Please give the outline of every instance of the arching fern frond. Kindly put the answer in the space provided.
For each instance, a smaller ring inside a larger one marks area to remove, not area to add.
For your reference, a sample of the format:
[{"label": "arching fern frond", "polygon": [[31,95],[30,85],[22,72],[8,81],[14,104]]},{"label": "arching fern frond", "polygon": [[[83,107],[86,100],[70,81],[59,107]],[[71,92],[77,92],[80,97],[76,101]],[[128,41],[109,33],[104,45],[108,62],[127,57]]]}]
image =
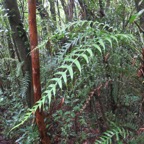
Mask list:
[{"label": "arching fern frond", "polygon": [[54,74],[58,77],[53,78],[50,80],[51,84],[48,87],[46,91],[42,94],[42,98],[38,101],[36,103],[33,107],[33,108],[28,110],[28,111],[24,117],[23,121],[19,124],[12,128],[12,130],[18,127],[24,123],[31,115],[32,113],[36,112],[37,109],[41,109],[45,104],[46,101],[48,101],[49,105],[50,105],[52,97],[56,95],[56,89],[58,88],[62,89],[63,83],[64,81],[65,85],[67,83],[67,79],[68,75],[73,79],[74,74],[73,71],[74,64],[81,73],[81,69],[82,70],[79,60],[84,58],[88,64],[90,58],[93,56],[93,53],[91,49],[89,48],[86,49],[76,50],[64,59],[64,61],[63,65],[58,68],[58,72],[57,72]]},{"label": "arching fern frond", "polygon": [[115,128],[111,129],[113,130],[109,130],[105,132],[104,133],[99,139],[101,140],[96,140],[95,144],[112,144],[112,137],[113,139],[115,135],[115,139],[117,143],[120,142],[121,137],[122,138],[126,138],[126,135],[127,137],[129,133],[128,132],[128,131],[123,128],[117,127]]},{"label": "arching fern frond", "polygon": [[[52,101],[52,97],[55,97],[58,89],[63,89],[63,85],[65,84],[66,85],[69,79],[73,80],[74,76],[74,74],[79,72],[80,74],[83,69],[83,67],[87,62],[87,65],[90,61],[98,52],[103,53],[101,52],[107,48],[107,43],[109,43],[111,47],[114,39],[118,44],[119,40],[119,39],[124,38],[128,40],[131,40],[132,36],[131,35],[121,34],[117,34],[109,33],[106,31],[101,31],[100,26],[103,26],[97,23],[99,22],[85,21],[81,21],[76,23],[75,22],[70,24],[71,25],[66,26],[65,31],[70,28],[73,28],[77,33],[79,30],[81,31],[78,37],[76,33],[72,36],[69,35],[71,34],[68,34],[70,38],[65,46],[66,49],[70,47],[72,44],[73,48],[73,49],[67,53],[61,53],[60,56],[62,55],[62,59],[61,66],[58,67],[54,75],[55,77],[49,80],[48,85],[48,86],[44,92],[43,91],[42,98],[38,101],[37,101],[35,105],[30,109],[28,111],[24,117],[21,123],[15,126],[12,130],[16,128],[22,124],[30,117],[32,113],[35,113],[37,109],[40,109],[46,105],[50,105],[51,101]],[[82,28],[82,32],[81,30],[81,26],[85,26]],[[92,28],[91,26],[92,22],[93,24]],[[74,29],[78,27],[79,29]],[[60,31],[60,33],[62,32],[64,31]]]}]

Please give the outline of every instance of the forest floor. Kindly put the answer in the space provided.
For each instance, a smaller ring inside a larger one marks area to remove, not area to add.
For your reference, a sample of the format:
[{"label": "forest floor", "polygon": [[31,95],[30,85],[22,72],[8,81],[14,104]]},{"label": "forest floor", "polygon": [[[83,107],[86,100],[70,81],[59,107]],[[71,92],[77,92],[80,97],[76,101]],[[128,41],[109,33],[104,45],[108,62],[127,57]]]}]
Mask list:
[{"label": "forest floor", "polygon": [[13,143],[12,140],[6,140],[3,135],[0,134],[0,144],[12,144]]},{"label": "forest floor", "polygon": [[[13,141],[6,138],[3,134],[4,128],[1,126],[3,125],[1,120],[0,121],[0,144],[13,144]],[[0,107],[0,115],[1,116],[3,115],[4,111],[4,109]],[[0,119],[2,118],[0,117]]]}]

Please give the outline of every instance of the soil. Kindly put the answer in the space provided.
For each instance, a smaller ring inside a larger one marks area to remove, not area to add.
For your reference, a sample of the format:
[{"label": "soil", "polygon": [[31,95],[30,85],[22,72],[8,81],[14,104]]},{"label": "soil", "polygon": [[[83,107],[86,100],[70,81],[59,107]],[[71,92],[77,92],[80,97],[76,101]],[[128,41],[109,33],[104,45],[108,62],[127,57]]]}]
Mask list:
[{"label": "soil", "polygon": [[5,136],[0,135],[0,144],[13,144],[12,140],[7,140],[3,137]]},{"label": "soil", "polygon": [[[11,140],[6,139],[4,135],[2,134],[3,130],[2,124],[3,125],[0,119],[0,144],[13,144],[15,143]],[[0,115],[1,117],[4,112],[5,112],[3,108],[1,106],[0,109]]]}]

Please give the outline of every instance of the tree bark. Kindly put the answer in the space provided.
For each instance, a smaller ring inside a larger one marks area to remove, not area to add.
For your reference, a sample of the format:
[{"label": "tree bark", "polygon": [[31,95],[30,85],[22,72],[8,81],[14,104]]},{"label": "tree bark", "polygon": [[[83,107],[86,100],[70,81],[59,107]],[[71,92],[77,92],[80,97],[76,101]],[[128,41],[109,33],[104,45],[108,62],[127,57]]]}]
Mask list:
[{"label": "tree bark", "polygon": [[36,0],[36,2],[37,10],[38,10],[41,17],[42,18],[47,18],[48,19],[49,18],[49,14],[48,13],[44,7],[42,3],[42,0]]},{"label": "tree bark", "polygon": [[61,0],[61,3],[65,14],[66,20],[67,22],[69,18],[68,17],[68,12],[67,5],[65,1],[66,0]]},{"label": "tree bark", "polygon": [[[135,0],[135,5],[138,12],[143,9],[144,9],[144,0],[143,1],[139,0]],[[144,12],[140,17],[140,26],[144,31]],[[140,2],[141,2],[141,3],[140,4]]]},{"label": "tree bark", "polygon": [[37,9],[39,12],[39,14],[41,18],[42,22],[40,23],[44,26],[42,28],[44,33],[44,37],[47,33],[47,28],[48,28],[46,20],[47,22],[49,18],[49,15],[45,8],[44,7],[42,3],[42,0],[36,0],[36,5]]},{"label": "tree bark", "polygon": [[78,0],[80,6],[82,10],[81,11],[81,19],[86,19],[87,17],[87,10],[85,4],[82,0]]},{"label": "tree bark", "polygon": [[107,0],[106,3],[106,8],[108,9],[110,6],[110,0]]},{"label": "tree bark", "polygon": [[74,0],[69,0],[68,11],[68,15],[69,21],[72,21],[73,17],[74,4]]},{"label": "tree bark", "polygon": [[53,22],[52,22],[48,19],[50,18],[49,14],[46,9],[45,9],[43,5],[42,0],[36,0],[36,7],[38,11],[41,18],[43,27],[42,27],[44,34],[44,36],[46,36],[48,31],[49,32],[52,30],[54,30],[53,24],[54,26]]},{"label": "tree bark", "polygon": [[59,25],[61,25],[61,18],[59,5],[59,1],[57,0],[56,2],[58,14],[59,21]]},{"label": "tree bark", "polygon": [[55,5],[55,1],[51,0],[49,0],[50,4],[50,10],[52,18],[54,22],[55,24],[56,22],[56,16]]},{"label": "tree bark", "polygon": [[[41,100],[41,92],[40,75],[40,66],[39,57],[39,53],[38,49],[35,49],[38,44],[37,32],[36,19],[36,0],[28,0],[29,18],[29,25],[30,43],[31,50],[32,66],[32,76],[33,86],[34,96],[34,100],[35,104],[40,98]],[[36,114],[36,121],[38,128],[42,144],[50,144],[50,140],[46,133],[46,126],[44,122],[44,114],[42,108],[40,109],[42,110],[37,109]]]},{"label": "tree bark", "polygon": [[15,59],[15,53],[13,44],[9,33],[7,36],[7,40],[9,52],[10,57],[14,59]]},{"label": "tree bark", "polygon": [[103,4],[103,1],[101,0],[99,0],[100,11],[98,12],[100,12],[100,16],[102,17],[106,16],[105,15]]},{"label": "tree bark", "polygon": [[24,75],[28,73],[30,78],[29,81],[27,90],[26,94],[28,105],[30,108],[33,104],[33,100],[31,84],[31,59],[29,53],[30,52],[29,47],[29,42],[27,37],[26,32],[24,29],[24,27],[21,20],[20,14],[17,3],[17,0],[4,0],[3,3],[3,4],[5,8],[7,13],[8,13],[8,17],[10,25],[12,32],[12,36],[13,40],[16,45],[16,48],[18,51],[19,56],[17,56],[21,59],[19,60],[24,62],[22,70]]}]

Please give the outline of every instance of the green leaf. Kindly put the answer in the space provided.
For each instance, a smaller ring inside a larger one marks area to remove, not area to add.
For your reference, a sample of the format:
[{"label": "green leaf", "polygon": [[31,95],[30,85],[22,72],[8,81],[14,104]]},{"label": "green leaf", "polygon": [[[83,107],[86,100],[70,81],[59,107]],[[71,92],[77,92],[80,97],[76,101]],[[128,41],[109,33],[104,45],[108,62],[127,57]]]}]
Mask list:
[{"label": "green leaf", "polygon": [[51,84],[47,87],[52,88],[56,85],[55,84]]},{"label": "green leaf", "polygon": [[132,15],[130,18],[129,23],[133,23],[136,19],[142,15],[144,11],[144,9],[140,10],[137,14]]},{"label": "green leaf", "polygon": [[109,37],[105,37],[105,41],[106,39],[110,44],[112,48],[112,41]]},{"label": "green leaf", "polygon": [[118,41],[116,37],[112,35],[110,37],[116,41],[118,45]]},{"label": "green leaf", "polygon": [[72,63],[76,63],[75,64],[79,70],[81,74],[81,66],[78,60],[76,59],[71,59],[67,58],[66,60],[65,58],[65,61],[69,61],[70,62],[71,61]]},{"label": "green leaf", "polygon": [[67,79],[66,74],[65,72],[58,72],[53,75],[61,75],[63,78],[65,83],[67,83]]},{"label": "green leaf", "polygon": [[86,49],[86,50],[90,55],[92,58],[93,54],[93,53],[91,49]]},{"label": "green leaf", "polygon": [[98,42],[103,48],[105,52],[105,45],[102,39],[101,38]]},{"label": "green leaf", "polygon": [[44,108],[45,100],[46,102],[46,97],[44,96],[43,96],[41,101]]},{"label": "green leaf", "polygon": [[73,70],[71,66],[69,66],[68,68],[70,75],[72,81],[73,79]]},{"label": "green leaf", "polygon": [[136,20],[137,16],[136,14],[135,14],[131,16],[129,20],[129,23],[132,23]]},{"label": "green leaf", "polygon": [[67,62],[72,62],[73,63],[75,59],[67,58],[65,58],[64,61]]},{"label": "green leaf", "polygon": [[51,101],[52,96],[50,90],[48,94],[47,94],[49,105],[50,107]]},{"label": "green leaf", "polygon": [[116,34],[116,36],[122,39],[124,39],[131,40],[132,42],[133,37],[131,35],[121,34]]},{"label": "green leaf", "polygon": [[78,60],[75,60],[74,62],[81,74],[81,66]]},{"label": "green leaf", "polygon": [[63,72],[62,76],[66,85],[67,82],[67,77],[65,72]]},{"label": "green leaf", "polygon": [[62,89],[62,83],[61,78],[52,78],[51,81],[56,81],[61,89]]},{"label": "green leaf", "polygon": [[81,54],[81,56],[85,59],[87,63],[89,63],[88,56],[85,54]]},{"label": "green leaf", "polygon": [[58,68],[63,68],[68,69],[69,65],[66,64],[61,66]]},{"label": "green leaf", "polygon": [[55,96],[56,94],[56,88],[55,84],[52,88],[53,95]]},{"label": "green leaf", "polygon": [[89,63],[88,56],[86,54],[82,53],[83,54],[73,54],[76,56],[80,57],[80,56],[84,58],[88,64],[88,61]]},{"label": "green leaf", "polygon": [[57,81],[60,88],[62,89],[62,82],[60,78],[59,79],[58,81]]},{"label": "green leaf", "polygon": [[102,51],[100,47],[98,46],[100,45],[94,44],[93,45],[101,54],[102,52]]}]

